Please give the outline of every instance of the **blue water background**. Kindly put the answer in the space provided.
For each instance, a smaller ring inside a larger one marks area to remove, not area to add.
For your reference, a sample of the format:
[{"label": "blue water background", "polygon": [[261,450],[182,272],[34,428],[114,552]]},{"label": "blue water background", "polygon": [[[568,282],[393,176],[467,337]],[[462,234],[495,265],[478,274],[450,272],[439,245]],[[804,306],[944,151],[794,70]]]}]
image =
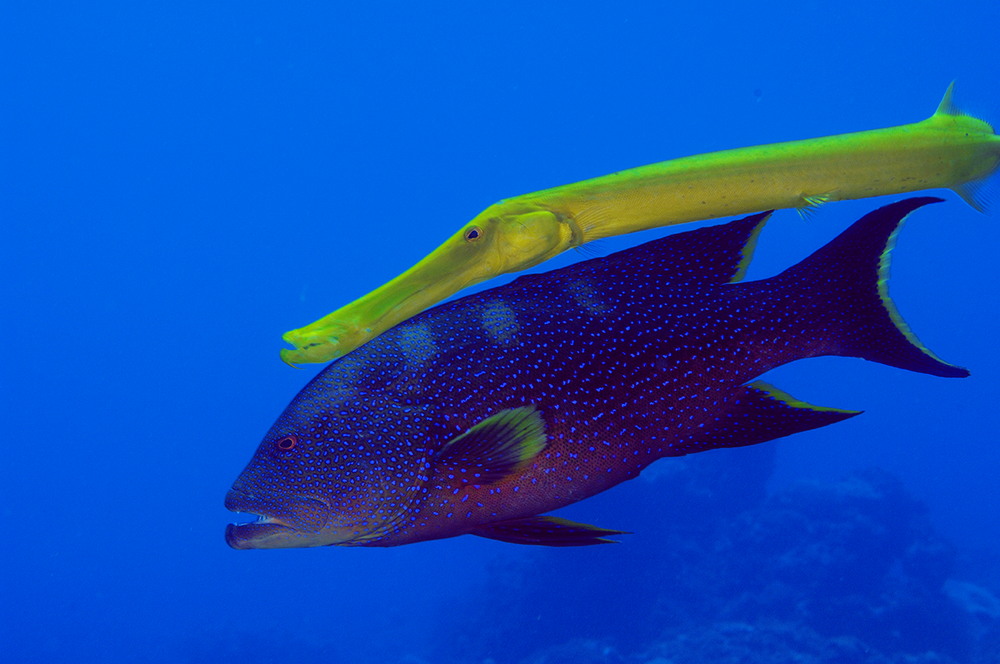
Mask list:
[{"label": "blue water background", "polygon": [[[628,649],[630,624],[646,633],[648,616],[628,614],[628,590],[653,577],[657,521],[699,523],[698,509],[671,510],[669,481],[643,493],[624,486],[566,510],[573,518],[637,532],[617,547],[551,552],[466,537],[392,549],[233,551],[224,544],[222,497],[275,417],[318,367],[293,370],[277,360],[281,332],[312,321],[402,272],[484,207],[498,199],[677,156],[906,123],[930,116],[952,78],[961,107],[1000,121],[996,1],[831,3],[507,3],[11,2],[0,8],[0,266],[4,283],[3,452],[0,467],[0,638],[6,662],[394,661],[410,654],[432,662],[451,643],[476,638],[460,614],[498,606],[489,623],[599,624],[614,606],[616,634],[594,634]],[[981,216],[947,190],[948,203],[918,212],[899,238],[891,293],[914,332],[943,358],[971,368],[970,379],[945,380],[847,359],[812,360],[775,371],[771,381],[814,404],[866,410],[860,418],[777,442],[772,493],[805,478],[831,483],[859,468],[884,468],[928,508],[933,525],[967,560],[999,560],[996,403],[1000,388],[995,272],[1000,233],[996,211]],[[766,276],[800,259],[883,199],[826,205],[807,220],[779,211],[764,233],[749,278]],[[496,571],[529,568],[543,559],[549,570],[522,605],[496,602]],[[664,232],[599,242],[603,254]],[[978,584],[1000,579],[1000,565],[977,564]],[[570,586],[593,589],[588,601],[558,601]],[[532,648],[559,645],[562,635],[542,629]],[[754,449],[710,453],[752,465]],[[581,258],[574,253],[554,259],[545,269]]]}]

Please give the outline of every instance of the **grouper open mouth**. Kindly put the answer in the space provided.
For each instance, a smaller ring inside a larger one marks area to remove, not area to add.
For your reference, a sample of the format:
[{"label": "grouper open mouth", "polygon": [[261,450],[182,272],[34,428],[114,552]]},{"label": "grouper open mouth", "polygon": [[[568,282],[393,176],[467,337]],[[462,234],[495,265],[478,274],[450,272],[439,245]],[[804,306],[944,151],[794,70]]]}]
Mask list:
[{"label": "grouper open mouth", "polygon": [[227,492],[225,508],[236,513],[256,517],[255,520],[227,524],[225,532],[226,543],[234,549],[283,548],[303,546],[301,539],[316,535],[326,524],[329,517],[329,504],[325,501],[309,496],[297,496],[289,503],[278,505],[265,505],[253,496],[237,490]]},{"label": "grouper open mouth", "polygon": [[[234,549],[277,548],[270,546],[261,546],[257,544],[285,534],[292,535],[296,530],[274,522],[259,520],[255,522],[241,523],[231,523],[226,526],[225,536],[227,544]],[[268,517],[261,517],[262,520]]]}]

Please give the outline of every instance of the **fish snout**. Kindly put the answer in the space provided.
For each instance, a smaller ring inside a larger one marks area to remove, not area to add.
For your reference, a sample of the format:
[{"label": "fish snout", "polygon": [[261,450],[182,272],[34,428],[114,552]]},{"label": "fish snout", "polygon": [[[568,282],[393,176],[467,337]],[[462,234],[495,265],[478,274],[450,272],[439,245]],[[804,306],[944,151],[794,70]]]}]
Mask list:
[{"label": "fish snout", "polygon": [[227,509],[233,512],[255,516],[253,521],[227,524],[225,535],[227,544],[236,549],[267,548],[281,548],[310,546],[310,541],[315,540],[328,523],[331,516],[329,501],[320,497],[304,495],[262,499],[252,494],[234,489],[227,493],[224,504]]}]

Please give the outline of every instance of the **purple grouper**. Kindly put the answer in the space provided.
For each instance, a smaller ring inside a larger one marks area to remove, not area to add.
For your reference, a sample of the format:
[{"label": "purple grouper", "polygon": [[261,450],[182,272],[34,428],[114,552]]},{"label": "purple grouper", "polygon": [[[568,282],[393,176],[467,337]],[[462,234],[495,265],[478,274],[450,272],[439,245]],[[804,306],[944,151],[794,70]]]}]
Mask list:
[{"label": "purple grouper", "polygon": [[774,277],[739,284],[767,213],[672,236],[544,274],[524,276],[507,285],[443,304],[412,318],[331,364],[299,393],[274,424],[225,499],[227,509],[259,516],[256,520],[227,526],[226,541],[237,549],[338,545],[389,546],[470,534],[516,543],[561,546],[596,544],[619,532],[544,515],[629,480],[658,458],[759,443],[844,420],[858,412],[809,405],[758,379],[765,372],[794,360],[825,355],[852,356],[937,376],[966,377],[967,370],[944,362],[915,340],[886,293],[889,255],[901,221],[915,209],[941,199],[922,197],[894,203],[868,214],[812,256]]}]

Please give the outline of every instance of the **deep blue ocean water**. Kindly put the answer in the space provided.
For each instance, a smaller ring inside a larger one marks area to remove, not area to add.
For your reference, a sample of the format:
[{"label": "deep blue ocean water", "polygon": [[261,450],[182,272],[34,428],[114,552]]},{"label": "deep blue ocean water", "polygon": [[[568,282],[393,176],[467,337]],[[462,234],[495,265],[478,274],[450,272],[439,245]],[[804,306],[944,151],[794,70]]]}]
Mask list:
[{"label": "deep blue ocean water", "polygon": [[[929,116],[953,78],[960,107],[1000,122],[999,5],[996,1],[829,3],[506,3],[10,2],[0,8],[0,258],[5,293],[0,510],[5,535],[0,557],[0,660],[14,662],[658,662],[1000,662],[1000,537],[996,403],[1000,390],[995,273],[1000,231],[996,208],[983,216],[946,191],[947,204],[917,213],[899,237],[891,289],[898,307],[919,337],[943,358],[973,370],[968,380],[937,379],[846,358],[813,360],[777,370],[768,380],[812,403],[867,411],[860,418],[769,444],[660,462],[643,478],[565,510],[567,517],[636,532],[617,546],[545,551],[467,537],[391,549],[230,550],[223,540],[223,496],[273,420],[318,368],[291,369],[277,360],[281,332],[306,324],[402,272],[488,204],[503,198],[681,155],[907,123]],[[763,233],[749,278],[767,276],[797,261],[885,199],[826,205],[808,219],[780,211]],[[604,254],[664,232],[601,241],[593,250]],[[571,253],[539,269],[580,259]]]}]

